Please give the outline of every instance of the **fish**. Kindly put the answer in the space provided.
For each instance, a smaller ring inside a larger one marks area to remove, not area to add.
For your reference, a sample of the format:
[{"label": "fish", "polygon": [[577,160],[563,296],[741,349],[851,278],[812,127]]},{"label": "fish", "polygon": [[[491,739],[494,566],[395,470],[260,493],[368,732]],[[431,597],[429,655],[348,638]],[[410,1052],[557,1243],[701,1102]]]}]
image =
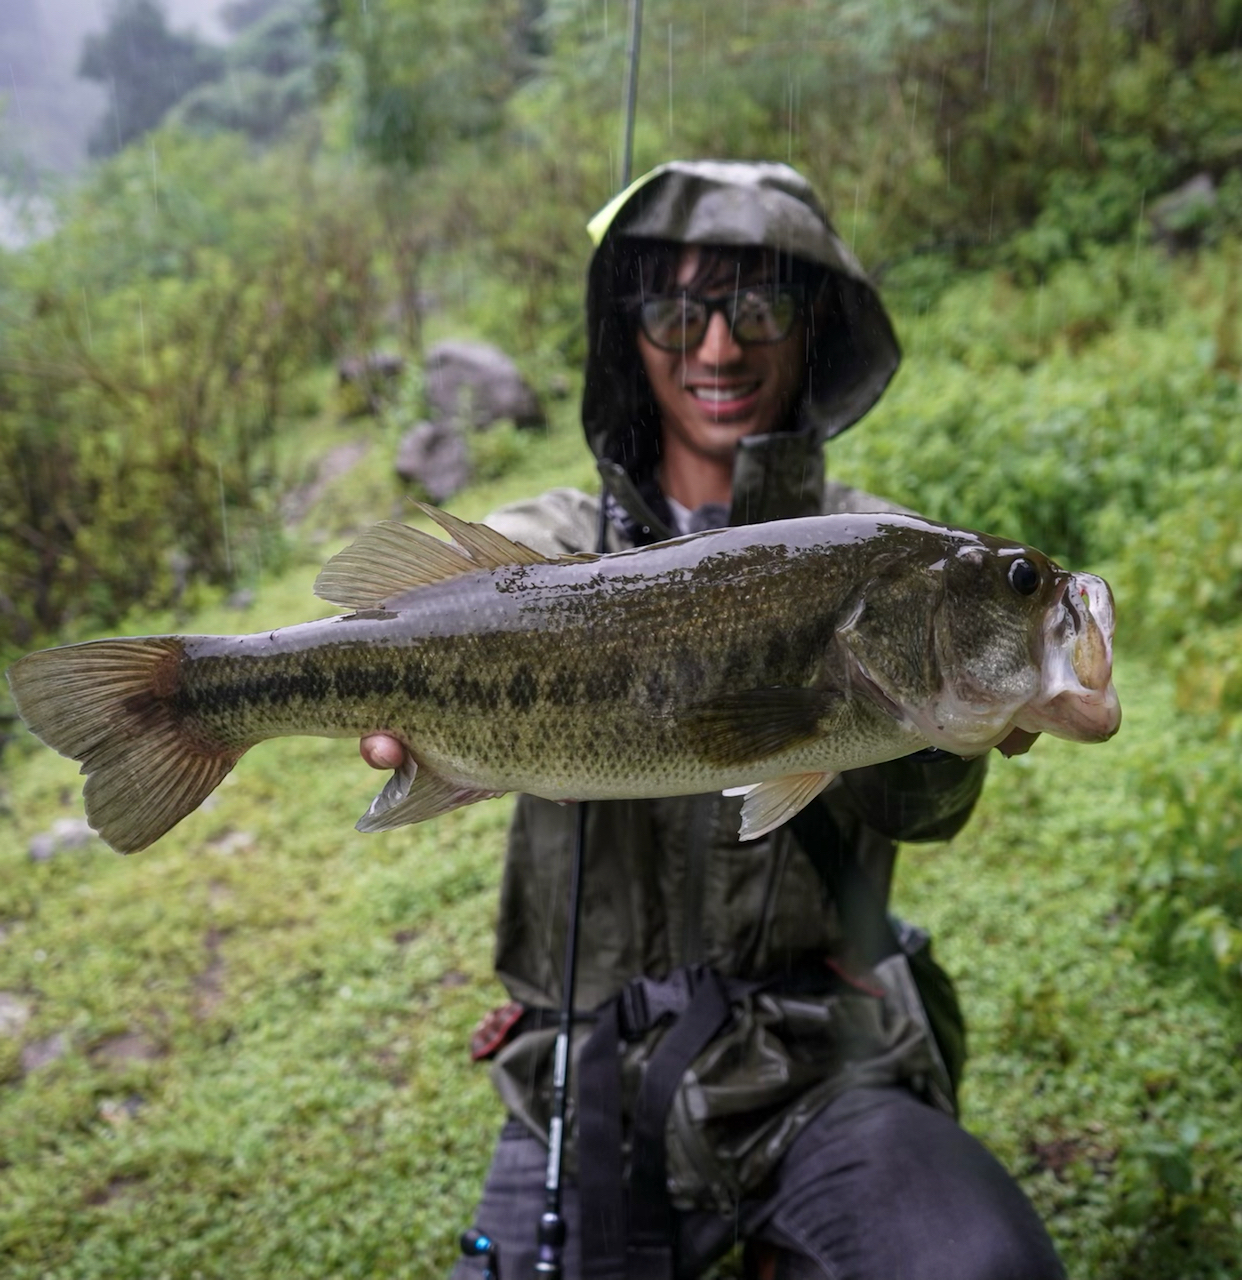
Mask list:
[{"label": "fish", "polygon": [[723,792],[743,795],[739,838],[756,839],[788,820],[841,772],[933,747],[965,757],[984,753],[1018,731],[1095,744],[1115,734],[1122,714],[1112,679],[1114,604],[1107,582],[1090,573],[1070,572],[1024,544],[901,514],[840,514],[718,529],[614,553],[545,556],[488,527],[424,506],[450,541],[392,520],[372,527],[323,566],[313,590],[347,613],[251,635],[165,635],[97,640],[29,653],[6,672],[18,712],[38,739],[82,765],[87,820],[107,843],[124,854],[148,847],[199,806],[252,745],[284,734],[358,738],[382,730],[402,740],[407,755],[357,825],[361,831],[388,830],[512,791],[565,802]]}]

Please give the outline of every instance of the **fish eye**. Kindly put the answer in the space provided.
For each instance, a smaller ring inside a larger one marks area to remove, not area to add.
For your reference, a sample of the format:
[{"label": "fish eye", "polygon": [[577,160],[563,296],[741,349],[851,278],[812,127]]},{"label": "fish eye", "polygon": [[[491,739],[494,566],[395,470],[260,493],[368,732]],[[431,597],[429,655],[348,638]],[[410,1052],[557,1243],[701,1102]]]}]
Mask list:
[{"label": "fish eye", "polygon": [[1009,582],[1018,593],[1024,596],[1031,596],[1037,591],[1040,585],[1040,574],[1035,565],[1025,558],[1019,558],[1011,564],[1008,574]]}]

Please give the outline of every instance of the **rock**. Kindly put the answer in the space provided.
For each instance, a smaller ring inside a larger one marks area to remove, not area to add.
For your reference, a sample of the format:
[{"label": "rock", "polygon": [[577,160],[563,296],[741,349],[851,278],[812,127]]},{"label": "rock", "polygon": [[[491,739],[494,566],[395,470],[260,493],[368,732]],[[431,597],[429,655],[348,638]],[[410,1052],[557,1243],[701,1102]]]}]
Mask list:
[{"label": "rock", "polygon": [[113,1128],[121,1128],[128,1124],[144,1106],[144,1101],[139,1095],[132,1095],[124,1099],[104,1099],[99,1103],[98,1110],[101,1119]]},{"label": "rock", "polygon": [[342,416],[355,417],[378,413],[390,388],[405,371],[405,359],[395,353],[373,352],[362,356],[344,358],[338,364],[338,392]]},{"label": "rock", "polygon": [[479,428],[487,427],[499,420],[512,419],[518,427],[544,426],[546,416],[537,396],[510,359],[497,348],[485,344],[454,341],[444,341],[432,347],[426,358],[426,397],[438,420],[454,420]]},{"label": "rock", "polygon": [[424,421],[419,423],[403,436],[397,451],[395,468],[401,479],[419,484],[433,503],[442,503],[462,488],[470,480],[471,468],[467,445],[455,427],[448,422],[434,423]]},{"label": "rock", "polygon": [[1196,175],[1181,186],[1162,196],[1151,204],[1148,214],[1156,240],[1170,250],[1191,249],[1200,243],[1217,205],[1217,191],[1211,175],[1205,172]]},{"label": "rock", "polygon": [[[352,441],[333,448],[317,465],[314,480],[289,492],[281,499],[281,513],[286,525],[292,526],[303,520],[329,489],[333,483],[349,472],[365,457],[370,447],[369,441]],[[327,540],[324,532],[321,540]]]},{"label": "rock", "polygon": [[30,1018],[31,1012],[30,1003],[11,992],[0,991],[0,1037],[13,1038],[19,1035]]},{"label": "rock", "polygon": [[117,1066],[134,1062],[151,1062],[162,1056],[162,1050],[148,1037],[141,1033],[131,1032],[109,1038],[96,1046],[91,1055],[96,1062],[112,1066]]},{"label": "rock", "polygon": [[55,821],[51,829],[35,836],[31,839],[28,849],[30,860],[38,862],[46,861],[64,850],[82,847],[95,839],[95,834],[84,818],[63,818]]},{"label": "rock", "polygon": [[69,1048],[68,1036],[63,1032],[58,1032],[25,1046],[21,1053],[20,1062],[23,1072],[29,1074],[65,1056]]}]

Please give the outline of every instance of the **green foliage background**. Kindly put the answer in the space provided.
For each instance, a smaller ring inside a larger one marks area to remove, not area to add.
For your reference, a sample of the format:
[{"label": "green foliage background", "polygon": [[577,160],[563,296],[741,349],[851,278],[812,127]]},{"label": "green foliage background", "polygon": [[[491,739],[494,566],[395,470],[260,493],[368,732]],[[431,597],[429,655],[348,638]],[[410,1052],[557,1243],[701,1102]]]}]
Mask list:
[{"label": "green foliage background", "polygon": [[[898,907],[935,928],[938,948],[960,979],[973,1037],[964,1118],[1023,1179],[1076,1274],[1120,1280],[1242,1274],[1239,1066],[1242,936],[1242,149],[1238,3],[820,2],[647,0],[635,170],[687,153],[789,159],[818,182],[845,237],[879,273],[907,354],[901,375],[868,421],[832,446],[829,471],[948,521],[1012,535],[1108,577],[1117,595],[1122,734],[1104,748],[1041,741],[1029,756],[996,764],[980,812],[953,846],[908,849]],[[513,354],[552,407],[546,434],[500,428],[473,441],[477,482],[453,507],[469,517],[548,485],[595,483],[576,422],[586,218],[618,185],[626,5],[534,0],[265,0],[233,6],[242,37],[225,52],[238,93],[199,88],[64,196],[51,238],[0,257],[0,663],[29,647],[111,631],[249,631],[314,615],[313,569],[357,527],[403,509],[390,450],[421,409],[422,343],[443,336],[493,338]],[[81,806],[75,770],[14,727],[0,773],[0,1273],[20,1278],[442,1275],[470,1213],[499,1114],[484,1077],[464,1063],[467,1029],[501,994],[490,974],[490,935],[507,803],[477,806],[411,830],[363,839],[348,828],[376,788],[342,743],[287,739],[255,750],[211,802],[152,850],[123,862],[96,843],[35,863],[28,841]],[[346,418],[333,362],[378,347],[403,351],[414,367],[377,419]],[[1181,214],[1182,257],[1152,242],[1147,210],[1194,173],[1211,174],[1218,197]],[[361,461],[333,480],[320,461],[342,450]]]}]

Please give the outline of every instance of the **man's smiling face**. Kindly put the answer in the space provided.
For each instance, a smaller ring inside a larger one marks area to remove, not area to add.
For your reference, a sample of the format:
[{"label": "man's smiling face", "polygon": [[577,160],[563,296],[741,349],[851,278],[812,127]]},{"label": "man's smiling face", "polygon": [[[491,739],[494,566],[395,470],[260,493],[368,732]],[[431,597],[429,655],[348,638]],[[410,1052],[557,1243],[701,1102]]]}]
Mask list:
[{"label": "man's smiling face", "polygon": [[[719,464],[732,461],[738,441],[745,436],[770,433],[782,427],[801,392],[805,376],[806,322],[799,316],[787,337],[776,343],[742,344],[731,334],[726,316],[717,310],[710,318],[707,331],[699,345],[681,352],[661,350],[639,329],[637,335],[638,349],[661,416],[661,426],[666,441]],[[740,287],[766,283],[766,273],[761,266],[740,275],[735,270],[694,286],[696,292],[709,299],[731,295]],[[679,255],[675,279],[677,288],[689,289],[699,270],[701,249],[689,244]]]}]

